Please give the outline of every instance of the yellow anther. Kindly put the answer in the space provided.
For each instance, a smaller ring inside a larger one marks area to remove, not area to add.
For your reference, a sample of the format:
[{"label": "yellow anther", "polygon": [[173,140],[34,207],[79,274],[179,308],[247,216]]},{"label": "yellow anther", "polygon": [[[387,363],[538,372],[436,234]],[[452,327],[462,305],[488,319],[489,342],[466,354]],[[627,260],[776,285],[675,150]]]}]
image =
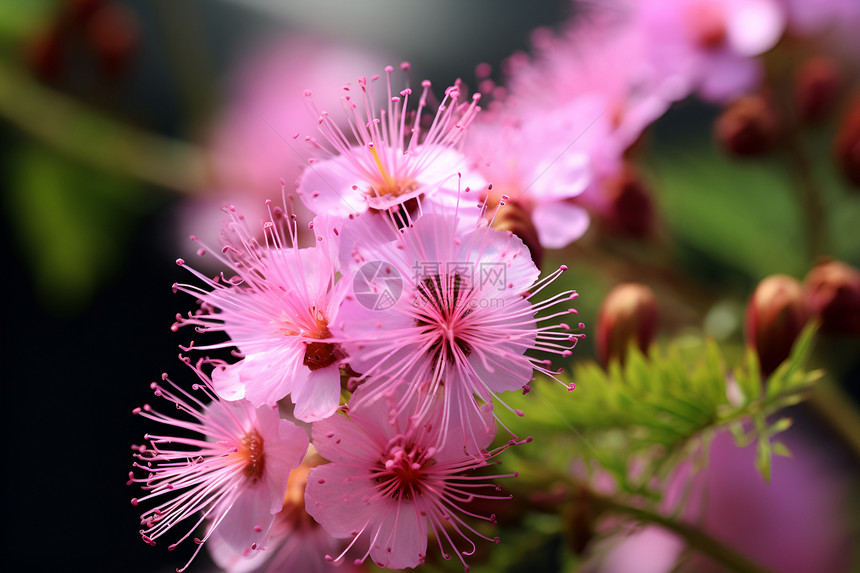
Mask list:
[{"label": "yellow anther", "polygon": [[388,173],[383,164],[373,143],[368,144],[368,148],[375,162],[386,188],[392,190],[397,188],[393,179]]}]

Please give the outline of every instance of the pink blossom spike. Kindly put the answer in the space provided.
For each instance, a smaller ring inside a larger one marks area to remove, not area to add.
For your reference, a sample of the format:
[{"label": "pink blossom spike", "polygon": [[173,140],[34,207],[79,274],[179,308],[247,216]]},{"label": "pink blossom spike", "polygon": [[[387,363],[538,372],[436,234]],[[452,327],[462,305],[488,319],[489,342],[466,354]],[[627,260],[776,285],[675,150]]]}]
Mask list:
[{"label": "pink blossom spike", "polygon": [[[237,552],[248,551],[264,546],[275,515],[282,508],[289,472],[301,463],[308,446],[307,433],[291,422],[279,419],[277,411],[267,406],[256,408],[247,401],[225,402],[215,399],[210,378],[201,368],[210,361],[202,360],[192,367],[188,358],[183,358],[202,381],[192,387],[212,402],[206,404],[166,378],[167,385],[151,384],[156,396],[163,397],[186,415],[174,418],[148,407],[135,411],[138,415],[180,430],[182,436],[147,434],[148,445],[136,447],[134,468],[144,473],[143,477],[131,476],[130,482],[140,484],[146,495],[131,501],[135,505],[157,499],[158,505],[141,515],[141,535],[145,542],[155,545],[157,539],[186,520],[191,520],[191,525],[183,536],[167,548],[172,550],[191,535],[203,521],[209,521],[206,533],[201,539],[194,538],[197,547],[186,565],[180,571],[185,569],[214,530]],[[194,433],[199,437],[188,437],[188,432]]]}]

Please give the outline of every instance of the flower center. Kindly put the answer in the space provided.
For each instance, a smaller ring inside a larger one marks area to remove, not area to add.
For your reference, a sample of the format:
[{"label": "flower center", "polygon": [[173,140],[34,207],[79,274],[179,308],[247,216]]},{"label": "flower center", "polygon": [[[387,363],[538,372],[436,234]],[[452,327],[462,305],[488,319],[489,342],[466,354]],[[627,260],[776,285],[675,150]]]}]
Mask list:
[{"label": "flower center", "polygon": [[707,50],[714,50],[722,47],[726,41],[728,32],[725,15],[721,7],[712,2],[698,2],[689,5],[685,15],[689,32],[694,40],[701,47]]},{"label": "flower center", "polygon": [[264,441],[262,437],[256,429],[252,429],[242,439],[238,454],[245,461],[244,474],[252,483],[256,483],[263,474],[265,467]]},{"label": "flower center", "polygon": [[318,342],[305,342],[306,348],[303,365],[308,367],[312,372],[326,367],[337,361],[336,345],[332,343]]},{"label": "flower center", "polygon": [[306,349],[303,361],[303,365],[308,367],[312,372],[329,366],[338,360],[337,344],[322,341],[332,336],[327,324],[325,317],[314,308],[311,309],[315,322],[315,326],[313,330],[304,334],[311,338],[320,339],[320,341],[305,342]]},{"label": "flower center", "polygon": [[372,197],[380,197],[390,195],[397,197],[415,190],[419,187],[414,180],[408,179],[400,181],[395,177],[391,175],[384,165],[375,146],[371,143],[368,148],[379,174],[379,179],[375,185],[370,186],[368,193]]},{"label": "flower center", "polygon": [[463,319],[471,313],[471,309],[465,308],[468,297],[467,285],[459,273],[450,275],[435,275],[424,278],[417,286],[420,296],[416,303],[419,316],[416,320],[417,327],[426,327],[424,331],[436,333],[437,339],[431,350],[434,354],[434,361],[438,361],[443,350],[448,361],[454,362],[456,351],[467,357],[471,354],[471,346],[462,338]]},{"label": "flower center", "polygon": [[421,493],[427,474],[426,469],[435,462],[431,458],[425,457],[425,452],[412,444],[401,445],[397,444],[390,448],[387,453],[379,462],[379,472],[375,478],[381,492],[388,497],[410,500]]}]

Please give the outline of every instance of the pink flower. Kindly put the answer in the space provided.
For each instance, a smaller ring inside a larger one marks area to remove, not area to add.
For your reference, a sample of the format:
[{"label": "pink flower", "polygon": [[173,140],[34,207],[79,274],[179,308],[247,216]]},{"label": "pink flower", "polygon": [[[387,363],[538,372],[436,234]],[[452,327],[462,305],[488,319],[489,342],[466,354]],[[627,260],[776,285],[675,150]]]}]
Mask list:
[{"label": "pink flower", "polygon": [[[290,472],[283,509],[276,515],[266,547],[247,555],[235,552],[216,529],[207,544],[211,556],[218,566],[230,573],[322,573],[332,571],[332,564],[323,557],[330,553],[339,553],[345,545],[344,541],[333,537],[311,518],[305,510],[305,489],[310,469],[325,462],[311,446],[305,459],[300,466]],[[358,571],[350,562],[346,562],[340,571]]]},{"label": "pink flower", "polygon": [[[649,60],[647,40],[631,18],[624,3],[610,2],[571,20],[559,35],[545,29],[535,30],[532,39],[533,56],[522,53],[513,54],[504,64],[508,88],[500,113],[527,121],[532,117],[543,117],[550,122],[553,115],[575,114],[566,121],[580,122],[576,130],[565,137],[567,145],[580,136],[582,126],[594,123],[589,129],[601,135],[592,137],[589,149],[602,149],[594,159],[605,157],[615,164],[618,155],[633,143],[647,126],[665,113],[671,103],[688,95],[684,83]],[[597,160],[598,171],[606,171]]]},{"label": "pink flower", "polygon": [[647,38],[632,16],[633,8],[617,2],[581,12],[558,34],[543,28],[533,32],[531,56],[517,52],[504,65],[508,90],[492,89],[501,98],[490,104],[489,121],[477,121],[470,130],[466,150],[495,188],[529,211],[543,247],[562,248],[586,232],[589,220],[583,207],[602,215],[611,208],[605,190],[607,180],[622,172],[624,153],[634,144],[647,127],[667,111],[672,102],[687,96],[690,90],[685,79],[650,60]]},{"label": "pink flower", "polygon": [[234,273],[235,277],[211,279],[186,266],[207,288],[178,283],[174,288],[199,298],[202,304],[199,310],[177,320],[176,326],[193,325],[201,332],[224,331],[230,340],[196,347],[201,350],[236,346],[244,357],[240,362],[214,371],[213,378],[215,390],[222,399],[231,400],[247,399],[254,405],[273,404],[288,394],[296,406],[294,414],[300,420],[310,422],[329,416],[336,410],[340,399],[340,350],[329,329],[336,316],[347,285],[335,284],[336,262],[332,257],[336,236],[319,234],[316,246],[298,249],[295,225],[280,209],[270,209],[269,220],[262,225],[266,245],[260,244],[243,219],[233,210],[229,210],[232,218],[225,227],[225,245],[218,259]]},{"label": "pink flower", "polygon": [[[247,216],[266,217],[264,202],[277,188],[279,179],[284,179],[291,190],[308,163],[301,145],[293,140],[298,133],[308,133],[316,129],[316,119],[306,110],[304,91],[311,88],[323,98],[320,104],[327,107],[337,105],[342,78],[352,76],[356,70],[377,68],[390,58],[362,47],[297,33],[292,29],[288,37],[255,46],[241,55],[231,68],[222,91],[224,101],[211,126],[207,150],[213,178],[211,187],[182,201],[179,208],[180,247],[186,247],[187,229],[200,229],[199,236],[207,243],[216,244],[222,205],[234,204]],[[310,213],[299,204],[296,211],[301,221],[310,221]]]},{"label": "pink flower", "polygon": [[[611,143],[609,120],[604,114],[599,101],[588,98],[581,98],[570,103],[565,110],[553,109],[547,113],[536,110],[521,119],[503,115],[492,121],[478,121],[471,126],[465,150],[477,168],[492,185],[487,197],[491,204],[497,204],[504,194],[531,215],[541,244],[547,248],[562,248],[580,237],[589,227],[589,215],[582,207],[572,204],[569,200],[582,194],[592,182],[595,172],[613,159],[605,156]],[[617,164],[623,150],[610,152]]]},{"label": "pink flower", "polygon": [[849,39],[841,32],[846,32],[860,24],[860,4],[852,0],[822,0],[812,3],[807,0],[779,0],[786,10],[790,29],[802,35],[814,35],[824,33],[829,34],[837,30],[842,39]]},{"label": "pink flower", "polygon": [[[359,561],[363,562],[368,556],[379,566],[398,569],[414,567],[423,562],[427,554],[428,533],[434,534],[444,558],[451,558],[444,545],[448,545],[464,564],[462,555],[471,555],[476,548],[469,534],[488,539],[464,521],[464,515],[495,522],[494,516],[481,516],[469,510],[469,503],[476,499],[503,499],[503,496],[480,493],[488,489],[499,491],[491,479],[504,476],[475,476],[462,474],[488,465],[507,445],[490,452],[485,450],[495,435],[494,431],[483,433],[478,443],[485,452],[477,459],[464,453],[464,441],[451,438],[442,440],[439,427],[446,421],[440,404],[437,400],[425,422],[418,422],[412,414],[419,401],[402,383],[384,399],[349,409],[348,416],[336,415],[313,426],[313,441],[320,454],[333,462],[311,469],[305,494],[307,511],[334,537],[369,538],[370,547]],[[491,406],[486,404],[470,414],[482,419],[474,425],[492,426]],[[410,395],[409,409],[399,405],[403,398]],[[464,541],[467,549],[460,549]]]},{"label": "pink flower", "polygon": [[780,0],[787,12],[788,26],[790,30],[800,36],[806,36],[803,39],[809,50],[823,50],[838,56],[855,71],[860,59],[860,37],[855,33],[860,25],[860,4],[854,0],[820,0],[816,2],[805,0]]},{"label": "pink flower", "polygon": [[[375,400],[401,380],[415,382],[407,395],[410,399],[423,383],[429,383],[429,396],[442,395],[446,419],[476,407],[475,396],[487,403],[499,392],[523,389],[532,379],[534,369],[551,375],[547,360],[525,355],[529,350],[568,356],[579,335],[571,335],[567,324],[554,324],[554,320],[575,310],[563,306],[577,294],[568,290],[533,305],[532,299],[567,268],[563,267],[539,282],[538,272],[521,240],[511,233],[488,228],[482,218],[469,230],[464,230],[456,213],[426,214],[398,233],[395,241],[374,242],[372,236],[357,245],[354,255],[353,293],[345,299],[333,331],[339,334],[351,368],[363,376],[359,379],[367,388],[363,399]],[[389,292],[394,278],[400,291],[383,305],[368,300],[368,294]],[[469,445],[475,451],[476,442]]]},{"label": "pink flower", "polygon": [[[353,87],[345,86],[344,106],[350,123],[349,136],[343,132],[325,111],[320,111],[310,102],[319,119],[319,127],[330,147],[328,157],[312,161],[299,180],[297,192],[306,206],[315,213],[343,217],[363,213],[369,209],[384,210],[422,196],[428,201],[451,206],[456,205],[459,195],[458,172],[466,175],[465,185],[480,189],[485,184],[481,177],[466,173],[466,160],[456,146],[480,108],[476,105],[480,95],[475,93],[470,103],[462,102],[462,89],[459,84],[449,87],[429,126],[425,128],[423,113],[430,95],[430,82],[425,80],[414,112],[410,107],[413,91],[407,87],[398,93],[392,91],[391,79],[392,67],[388,65],[386,72],[386,108],[376,110],[373,83],[379,76],[358,79],[359,99],[353,100]],[[408,70],[408,63],[400,66]]]},{"label": "pink flower", "polygon": [[[693,474],[689,462],[678,467],[667,485],[661,509],[665,514],[677,513],[681,519],[694,524],[716,539],[770,570],[788,573],[802,573],[810,571],[848,571],[851,552],[850,518],[842,505],[848,484],[846,476],[826,453],[792,430],[782,438],[791,448],[793,457],[773,457],[771,483],[766,483],[755,468],[756,448],[752,445],[739,449],[730,433],[723,432],[715,436],[709,448],[709,465],[702,473]],[[685,565],[678,567],[677,562],[685,546],[681,539],[661,528],[652,525],[642,528],[629,528],[600,542],[584,570],[593,573],[639,570],[655,573],[667,573],[671,571],[722,572],[724,568],[695,552]]]},{"label": "pink flower", "polygon": [[[772,570],[787,573],[802,573],[810,571],[848,571],[856,541],[851,534],[851,518],[843,504],[850,485],[849,477],[827,449],[823,449],[801,433],[789,431],[782,439],[792,451],[792,458],[775,456],[772,461],[771,483],[765,482],[755,468],[755,446],[738,448],[727,433],[718,435],[711,444],[709,466],[699,478],[706,497],[701,526],[716,538]],[[719,570],[711,563],[697,557],[691,564],[691,570],[704,572]]]},{"label": "pink flower", "polygon": [[[133,505],[152,500],[160,500],[159,505],[141,514],[142,538],[151,545],[171,528],[191,517],[193,523],[179,540],[168,547],[170,551],[188,537],[206,518],[210,522],[206,535],[194,541],[199,544],[188,564],[217,527],[223,541],[238,552],[249,552],[264,546],[276,514],[281,510],[290,470],[300,464],[309,444],[305,431],[286,420],[281,420],[276,409],[266,406],[256,408],[246,401],[224,402],[216,400],[205,404],[164,377],[174,390],[152,383],[155,395],[166,399],[188,415],[185,419],[171,417],[153,410],[149,405],[133,410],[136,414],[181,430],[185,437],[147,434],[148,445],[136,446],[134,467],[145,472],[146,477],[137,477],[130,471],[128,483],[140,483],[147,494],[131,500]],[[211,381],[201,368],[205,361],[200,361],[193,369],[203,383],[192,387],[213,399]],[[187,437],[190,430],[201,437]]]},{"label": "pink flower", "polygon": [[649,61],[664,74],[677,77],[688,83],[690,91],[696,91],[705,99],[721,102],[749,92],[755,88],[762,76],[761,62],[755,58],[774,46],[783,34],[786,18],[778,0],[681,0],[670,5],[661,0],[644,0],[631,3],[633,25],[639,28],[645,39]]}]

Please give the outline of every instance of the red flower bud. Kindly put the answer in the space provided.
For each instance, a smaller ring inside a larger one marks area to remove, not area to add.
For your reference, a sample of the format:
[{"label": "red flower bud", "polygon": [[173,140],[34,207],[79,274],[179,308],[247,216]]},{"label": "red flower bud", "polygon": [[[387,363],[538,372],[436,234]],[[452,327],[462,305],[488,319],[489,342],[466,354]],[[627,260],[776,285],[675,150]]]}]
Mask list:
[{"label": "red flower bud", "polygon": [[634,168],[628,164],[619,173],[605,180],[604,189],[609,205],[606,221],[609,228],[614,231],[633,237],[640,238],[646,237],[651,234],[653,228],[654,216],[651,194]]},{"label": "red flower bud", "polygon": [[759,94],[740,97],[728,107],[717,120],[715,124],[715,136],[720,145],[729,153],[737,156],[752,157],[765,154],[773,149],[780,135],[780,122],[770,98]]},{"label": "red flower bud", "polygon": [[90,19],[106,2],[106,0],[67,0],[66,13],[75,24],[82,26],[86,24]]},{"label": "red flower bud", "polygon": [[840,78],[839,69],[831,58],[823,56],[808,58],[797,70],[795,77],[795,87],[797,111],[801,122],[806,123],[812,123],[823,119],[831,108],[835,101],[839,90]]},{"label": "red flower bud", "polygon": [[819,264],[808,273],[804,282],[806,300],[809,310],[820,317],[822,331],[841,334],[860,335],[860,271],[840,261],[829,260]]},{"label": "red flower bud", "polygon": [[53,26],[36,37],[27,45],[25,55],[27,66],[32,73],[41,80],[49,82],[58,80],[64,71],[65,61],[63,50],[64,30],[57,26]]},{"label": "red flower bud", "polygon": [[86,30],[87,38],[93,50],[102,73],[109,77],[114,77],[120,74],[126,67],[139,42],[139,24],[136,14],[124,6],[117,4],[107,4],[98,8],[92,15],[87,24]]},{"label": "red flower bud", "polygon": [[808,312],[804,301],[803,290],[798,280],[785,275],[773,275],[766,278],[759,283],[748,303],[745,324],[747,344],[757,351],[762,374],[766,376],[773,372],[779,364],[787,358],[795,341],[808,319]]},{"label": "red flower bud", "polygon": [[841,122],[841,126],[834,143],[834,151],[838,165],[846,177],[853,185],[860,187],[860,95],[851,102],[845,117]]},{"label": "red flower bud", "polygon": [[598,315],[596,330],[596,343],[598,359],[605,367],[612,360],[623,360],[631,344],[635,343],[644,354],[653,340],[656,328],[658,312],[656,297],[649,287],[636,283],[624,283],[613,288],[604,300]]},{"label": "red flower bud", "polygon": [[521,239],[530,252],[534,263],[540,269],[543,256],[543,248],[540,243],[537,230],[527,210],[519,204],[513,201],[509,201],[497,211],[493,220],[492,227],[498,230],[511,232]]}]

